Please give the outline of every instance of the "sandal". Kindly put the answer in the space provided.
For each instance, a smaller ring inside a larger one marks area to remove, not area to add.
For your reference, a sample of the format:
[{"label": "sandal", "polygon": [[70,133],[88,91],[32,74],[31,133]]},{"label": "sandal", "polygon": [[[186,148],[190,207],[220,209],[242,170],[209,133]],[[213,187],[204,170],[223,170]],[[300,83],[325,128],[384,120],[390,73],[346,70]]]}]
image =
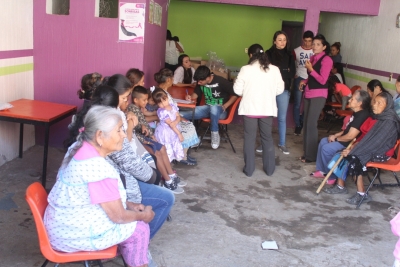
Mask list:
[{"label": "sandal", "polygon": [[309,175],[316,178],[325,178],[325,174],[323,172],[319,171],[314,171],[316,172],[313,172]]},{"label": "sandal", "polygon": [[302,156],[298,158],[300,161],[304,160],[305,158],[305,156]]},{"label": "sandal", "polygon": [[189,166],[193,166],[197,164],[198,163],[193,162],[188,159],[186,160],[182,160],[178,162],[181,164],[183,164]]},{"label": "sandal", "polygon": [[315,162],[310,160],[309,160],[305,158],[301,160],[301,162],[306,163],[310,163]]}]

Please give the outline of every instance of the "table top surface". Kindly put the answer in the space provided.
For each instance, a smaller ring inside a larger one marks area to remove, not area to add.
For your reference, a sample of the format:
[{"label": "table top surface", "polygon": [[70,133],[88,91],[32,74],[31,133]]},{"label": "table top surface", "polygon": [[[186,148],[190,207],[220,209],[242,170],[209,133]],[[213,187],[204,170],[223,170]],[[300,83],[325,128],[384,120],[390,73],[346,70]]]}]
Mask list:
[{"label": "table top surface", "polygon": [[50,122],[62,116],[67,114],[71,114],[77,110],[77,106],[42,101],[36,100],[22,99],[21,99],[10,102],[8,102],[14,106],[9,109],[0,111],[0,117],[6,117],[19,119],[23,119],[35,121]]},{"label": "table top surface", "polygon": [[[189,96],[190,95],[193,93],[194,89],[193,87],[183,87],[173,86],[168,89],[168,93],[174,98],[178,99],[182,99],[184,100],[188,92]],[[193,102],[189,104],[179,103],[177,103],[178,107],[185,107],[192,108],[196,106],[196,104],[197,103]]]}]

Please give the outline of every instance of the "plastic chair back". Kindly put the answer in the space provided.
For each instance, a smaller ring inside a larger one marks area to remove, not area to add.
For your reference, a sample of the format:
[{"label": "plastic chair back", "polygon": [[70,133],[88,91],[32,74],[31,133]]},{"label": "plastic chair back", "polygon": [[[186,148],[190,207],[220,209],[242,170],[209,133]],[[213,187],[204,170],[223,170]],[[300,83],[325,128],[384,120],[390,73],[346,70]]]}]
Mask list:
[{"label": "plastic chair back", "polygon": [[[40,249],[44,257],[49,261],[59,263],[65,263],[69,262],[80,261],[104,259],[112,258],[116,256],[117,247],[116,245],[106,249],[98,251],[86,251],[70,253],[61,252],[54,250],[51,246],[50,242],[43,220],[46,209],[48,205],[47,197],[48,195],[43,186],[39,182],[35,182],[28,187],[26,191],[26,200],[29,205],[33,215],[38,235]],[[47,265],[47,260],[43,266]]]},{"label": "plastic chair back", "polygon": [[38,234],[40,249],[44,257],[52,261],[53,255],[48,235],[43,222],[45,211],[48,205],[47,197],[48,195],[43,186],[39,182],[35,182],[28,187],[26,193],[26,200],[28,203],[32,212],[36,226]]},{"label": "plastic chair back", "polygon": [[353,94],[356,92],[354,91],[361,90],[361,86],[356,85],[354,86],[350,89],[352,94]]},{"label": "plastic chair back", "polygon": [[236,111],[240,102],[242,97],[238,97],[235,101],[230,108],[227,118],[223,120],[219,120],[219,123],[222,124],[230,124],[232,121],[234,117]]}]

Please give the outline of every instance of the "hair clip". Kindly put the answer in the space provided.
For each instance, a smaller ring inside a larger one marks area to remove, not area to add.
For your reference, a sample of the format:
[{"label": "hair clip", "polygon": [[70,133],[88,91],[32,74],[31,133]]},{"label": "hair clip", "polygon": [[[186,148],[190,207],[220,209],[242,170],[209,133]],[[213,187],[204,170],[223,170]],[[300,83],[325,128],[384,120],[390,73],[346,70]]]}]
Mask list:
[{"label": "hair clip", "polygon": [[84,132],[85,128],[83,127],[82,126],[79,130],[79,134],[80,133]]},{"label": "hair clip", "polygon": [[150,87],[150,91],[153,92],[155,90],[155,86],[151,86],[153,87]]},{"label": "hair clip", "polygon": [[260,49],[259,53],[263,53],[265,51],[261,50]]}]

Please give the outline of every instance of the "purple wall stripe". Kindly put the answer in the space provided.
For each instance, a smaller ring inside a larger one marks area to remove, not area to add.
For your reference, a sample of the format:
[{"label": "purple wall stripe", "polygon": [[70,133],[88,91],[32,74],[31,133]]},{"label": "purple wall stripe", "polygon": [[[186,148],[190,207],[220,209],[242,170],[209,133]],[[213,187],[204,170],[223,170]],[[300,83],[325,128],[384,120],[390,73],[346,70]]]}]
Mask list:
[{"label": "purple wall stripe", "polygon": [[24,57],[33,56],[33,49],[28,49],[24,50],[16,50],[4,51],[0,51],[0,59],[16,58],[20,57]]},{"label": "purple wall stripe", "polygon": [[343,64],[344,66],[344,68],[360,71],[371,74],[385,77],[389,77],[391,73],[393,75],[392,78],[395,79],[400,76],[400,74],[398,73],[384,71],[373,69],[371,69],[363,67],[350,64]]}]

